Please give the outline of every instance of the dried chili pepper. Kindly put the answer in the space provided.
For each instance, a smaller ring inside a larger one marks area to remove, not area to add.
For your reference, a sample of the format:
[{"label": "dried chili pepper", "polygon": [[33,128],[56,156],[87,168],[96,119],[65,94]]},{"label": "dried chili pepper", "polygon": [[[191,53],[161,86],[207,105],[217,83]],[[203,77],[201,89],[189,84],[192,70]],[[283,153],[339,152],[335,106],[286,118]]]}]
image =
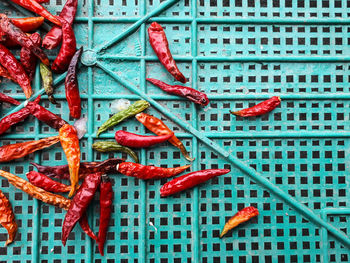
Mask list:
[{"label": "dried chili pepper", "polygon": [[254,217],[259,215],[259,213],[258,209],[252,206],[248,207],[246,207],[241,210],[228,220],[223,229],[220,235],[220,239],[221,238],[230,230],[234,228],[240,224],[249,220]]},{"label": "dried chili pepper", "polygon": [[69,193],[69,197],[73,196],[75,192],[78,185],[79,176],[80,158],[80,152],[79,141],[76,130],[72,125],[66,124],[60,128],[59,133],[59,138],[61,142],[62,147],[65,153],[68,163],[70,176],[71,186],[71,190]]},{"label": "dried chili pepper", "polygon": [[9,103],[15,105],[20,105],[20,102],[13,98],[5,94],[0,92],[0,102],[4,102]]},{"label": "dried chili pepper", "polygon": [[44,21],[44,17],[38,16],[40,17],[35,17],[17,18],[10,18],[11,22],[17,27],[21,29],[24,32],[30,32],[34,31],[40,27],[43,23]]},{"label": "dried chili pepper", "polygon": [[30,80],[23,67],[6,47],[1,44],[0,45],[0,64],[7,69],[12,79],[13,79],[20,85],[23,90],[26,97],[26,98],[30,98],[32,94],[32,89],[31,85]]},{"label": "dried chili pepper", "polygon": [[6,246],[13,242],[15,238],[18,228],[18,226],[15,220],[15,216],[13,212],[11,204],[7,198],[0,189],[0,224],[7,230],[8,234],[8,238],[5,244],[5,246]]},{"label": "dried chili pepper", "polygon": [[51,146],[59,142],[59,137],[57,136],[52,136],[54,137],[50,137],[35,141],[29,141],[20,143],[5,145],[1,147],[0,148],[0,162],[7,162],[12,160],[21,158],[32,153],[37,151]]},{"label": "dried chili pepper", "polygon": [[35,13],[45,18],[55,24],[59,26],[61,26],[61,22],[54,16],[50,13],[41,5],[36,1],[34,0],[10,0],[13,2],[21,6],[26,9]]},{"label": "dried chili pepper", "polygon": [[53,180],[45,175],[35,171],[31,171],[26,174],[27,177],[29,182],[34,185],[43,189],[50,192],[59,193],[69,192],[70,190],[70,186],[57,182]]},{"label": "dried chili pepper", "polygon": [[53,194],[33,185],[25,180],[17,176],[7,172],[0,170],[0,175],[8,180],[10,184],[22,191],[25,192],[31,196],[48,204],[60,207],[67,210],[69,208],[70,204],[70,200],[64,197],[59,195]]},{"label": "dried chili pepper", "polygon": [[153,166],[148,166],[140,164],[129,162],[124,162],[117,165],[117,171],[124,175],[134,177],[145,180],[165,178],[172,177],[181,173],[191,166],[192,165],[188,165],[172,168],[165,168]]},{"label": "dried chili pepper", "polygon": [[104,255],[104,245],[106,238],[112,209],[113,195],[112,183],[107,175],[102,175],[101,179],[100,188],[100,222],[98,236],[98,245],[99,251],[102,256]]},{"label": "dried chili pepper", "polygon": [[274,96],[269,99],[258,104],[252,107],[233,112],[234,111],[230,111],[230,113],[235,115],[243,117],[258,116],[265,114],[271,111],[277,107],[281,102],[281,101],[280,97],[276,96]]},{"label": "dried chili pepper", "polygon": [[99,173],[97,174],[91,174],[87,176],[81,186],[72,200],[71,205],[68,210],[63,223],[62,232],[62,242],[64,246],[69,235],[75,225],[83,215],[86,211],[87,207],[93,198],[101,180],[101,174]]},{"label": "dried chili pepper", "polygon": [[49,101],[53,104],[57,104],[57,103],[53,95],[54,91],[53,84],[53,79],[51,70],[49,67],[42,63],[40,63],[40,72],[42,80],[44,90],[48,97]]},{"label": "dried chili pepper", "polygon": [[14,41],[23,47],[27,48],[29,50],[42,61],[43,64],[49,65],[49,60],[47,56],[44,52],[40,47],[40,46],[35,44],[23,31],[11,23],[10,19],[5,15],[4,14],[0,14],[0,30],[2,30],[9,38],[10,39]]},{"label": "dried chili pepper", "polygon": [[77,65],[79,61],[79,59],[83,51],[83,47],[81,47],[74,55],[71,61],[70,62],[65,80],[65,87],[66,97],[70,111],[70,115],[74,118],[79,119],[81,116],[81,100],[79,92],[79,88],[77,76]]},{"label": "dried chili pepper", "polygon": [[206,94],[192,88],[178,85],[170,85],[157,79],[147,78],[147,81],[151,82],[154,85],[158,87],[164,91],[170,94],[172,94],[186,98],[191,101],[202,106],[206,106],[209,104],[209,100]]},{"label": "dried chili pepper", "polygon": [[[173,133],[161,120],[151,115],[144,113],[140,113],[135,116],[138,121],[142,123],[145,127],[154,133],[160,136],[161,135],[165,135],[171,133]],[[168,140],[172,145],[173,145],[178,148],[179,148],[181,152],[187,160],[191,161],[195,160],[189,156],[189,154],[186,149],[182,142],[174,135]]]},{"label": "dried chili pepper", "polygon": [[[43,47],[47,49],[53,49],[55,48],[61,43],[62,39],[62,31],[61,27],[55,26],[53,26],[51,30],[48,32],[44,38],[43,43]],[[78,4],[78,0],[67,0],[59,16],[66,20],[69,24],[70,25],[72,26],[76,13]]]},{"label": "dried chili pepper", "polygon": [[178,68],[174,59],[173,58],[169,48],[169,44],[165,33],[163,29],[157,22],[153,22],[148,29],[149,39],[151,45],[154,51],[162,64],[173,77],[177,80],[183,83],[186,83],[186,79],[183,74],[182,74]]},{"label": "dried chili pepper", "polygon": [[123,146],[135,148],[143,148],[150,147],[157,144],[164,142],[170,139],[170,138],[175,134],[171,133],[165,135],[157,136],[145,136],[136,134],[121,130],[120,130],[115,133],[115,138],[117,142],[118,143]]},{"label": "dried chili pepper", "polygon": [[[24,47],[22,47],[20,54],[20,61],[26,72],[30,80],[34,80],[33,79],[35,72],[37,60],[37,58],[28,48]],[[38,33],[34,33],[29,37],[32,41],[34,44],[39,45],[41,44],[41,38],[39,34]]]},{"label": "dried chili pepper", "polygon": [[13,79],[7,69],[0,65],[0,76],[4,78],[6,78],[15,82],[17,81]]},{"label": "dried chili pepper", "polygon": [[[79,172],[79,179],[85,178],[87,174],[95,173],[99,172],[107,174],[116,173],[116,165],[125,161],[124,159],[116,158],[111,158],[101,162],[81,162]],[[50,177],[53,177],[61,179],[65,179],[69,180],[70,176],[69,175],[69,169],[68,165],[52,166],[45,166],[37,164],[32,162],[31,164],[35,166],[39,172],[44,174]]]},{"label": "dried chili pepper", "polygon": [[101,133],[123,121],[124,120],[137,114],[148,108],[150,105],[147,101],[143,100],[139,100],[132,104],[130,107],[115,114],[109,119],[104,123],[100,127],[97,132],[98,137]]},{"label": "dried chili pepper", "polygon": [[58,54],[51,67],[53,71],[58,73],[62,73],[66,71],[68,67],[70,62],[76,51],[76,40],[72,26],[65,20],[63,18],[57,17],[62,23],[62,25],[63,39],[61,48]]},{"label": "dried chili pepper", "polygon": [[50,1],[48,0],[35,0],[36,2],[41,3],[47,3]]},{"label": "dried chili pepper", "polygon": [[138,155],[134,152],[134,151],[127,147],[119,145],[119,144],[113,141],[98,141],[100,142],[95,142],[92,146],[93,149],[100,152],[123,152],[131,156],[137,164],[139,161]]},{"label": "dried chili pepper", "polygon": [[161,196],[164,197],[180,192],[184,190],[192,188],[197,185],[207,181],[212,178],[229,173],[231,171],[228,169],[208,169],[206,170],[202,170],[190,173],[176,178],[165,184],[161,187],[160,192]]},{"label": "dried chili pepper", "polygon": [[89,225],[87,216],[86,211],[81,218],[80,217],[79,223],[82,229],[88,236],[96,241],[98,240],[97,236],[94,234]]}]

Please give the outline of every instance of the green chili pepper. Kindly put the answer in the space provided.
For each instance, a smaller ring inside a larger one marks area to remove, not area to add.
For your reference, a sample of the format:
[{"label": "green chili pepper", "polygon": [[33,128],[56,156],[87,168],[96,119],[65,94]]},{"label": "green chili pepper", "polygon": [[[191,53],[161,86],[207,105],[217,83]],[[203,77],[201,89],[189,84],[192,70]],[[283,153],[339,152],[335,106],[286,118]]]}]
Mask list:
[{"label": "green chili pepper", "polygon": [[115,152],[113,151],[119,152],[123,152],[129,155],[133,158],[136,163],[139,163],[139,159],[137,154],[134,151],[127,147],[119,145],[119,144],[113,141],[98,141],[100,142],[95,142],[92,146],[93,149],[98,151],[101,152]]},{"label": "green chili pepper", "polygon": [[102,125],[98,130],[97,132],[97,136],[111,127],[115,126],[116,125],[124,120],[137,114],[148,108],[150,105],[147,101],[143,100],[138,100],[140,101],[137,101],[126,109],[119,112],[115,114],[109,119],[104,123]]},{"label": "green chili pepper", "polygon": [[44,90],[48,96],[49,101],[54,104],[57,104],[53,96],[54,91],[53,86],[53,80],[52,73],[49,67],[42,63],[40,63],[40,73],[42,78]]}]

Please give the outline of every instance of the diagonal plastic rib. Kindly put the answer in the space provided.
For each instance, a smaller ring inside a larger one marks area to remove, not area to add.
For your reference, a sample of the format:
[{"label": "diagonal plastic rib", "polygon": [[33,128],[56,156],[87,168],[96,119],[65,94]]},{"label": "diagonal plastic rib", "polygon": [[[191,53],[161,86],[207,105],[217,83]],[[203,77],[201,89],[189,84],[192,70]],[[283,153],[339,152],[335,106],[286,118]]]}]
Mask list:
[{"label": "diagonal plastic rib", "polygon": [[129,89],[132,92],[138,95],[149,102],[154,107],[159,111],[186,130],[195,136],[212,149],[227,159],[227,160],[249,176],[254,181],[267,189],[273,194],[278,197],[305,217],[317,225],[326,229],[344,245],[350,248],[350,239],[342,232],[322,219],[311,210],[283,191],[267,179],[244,163],[233,156],[208,138],[199,131],[195,129],[189,124],[178,117],[166,109],[161,105],[135,86],[121,78],[115,73],[107,68],[104,64],[98,62],[97,65],[99,67],[107,73],[122,85]]},{"label": "diagonal plastic rib", "polygon": [[140,26],[142,24],[152,17],[157,15],[170,7],[174,4],[180,1],[178,0],[169,0],[158,6],[160,7],[158,7],[141,18],[126,30],[120,34],[118,35],[108,42],[103,44],[102,46],[96,48],[95,51],[97,53],[102,52],[111,46],[115,44],[121,40],[125,38],[136,31]]}]

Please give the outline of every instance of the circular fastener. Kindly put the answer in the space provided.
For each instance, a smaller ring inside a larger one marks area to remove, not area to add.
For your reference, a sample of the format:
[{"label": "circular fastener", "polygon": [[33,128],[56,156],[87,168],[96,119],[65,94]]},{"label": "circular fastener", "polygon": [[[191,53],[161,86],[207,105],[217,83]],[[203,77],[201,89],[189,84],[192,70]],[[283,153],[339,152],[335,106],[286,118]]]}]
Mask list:
[{"label": "circular fastener", "polygon": [[97,55],[95,51],[90,49],[88,49],[84,51],[81,58],[81,62],[86,66],[92,66],[96,64],[97,60]]}]

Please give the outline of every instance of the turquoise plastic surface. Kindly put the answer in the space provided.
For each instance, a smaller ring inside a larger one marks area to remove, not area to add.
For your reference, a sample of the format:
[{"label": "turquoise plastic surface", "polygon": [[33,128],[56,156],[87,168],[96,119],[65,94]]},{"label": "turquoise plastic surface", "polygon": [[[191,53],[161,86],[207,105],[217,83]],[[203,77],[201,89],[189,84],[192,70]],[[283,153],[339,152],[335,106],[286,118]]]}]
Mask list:
[{"label": "turquoise plastic surface", "polygon": [[[117,175],[113,176],[115,196],[113,215],[104,258],[99,255],[95,244],[76,227],[64,248],[61,243],[61,227],[65,212],[32,199],[2,180],[0,186],[13,205],[19,227],[16,242],[8,247],[0,247],[0,262],[265,262],[350,262],[349,156],[350,146],[350,95],[349,0],[329,1],[205,0],[132,1],[120,0],[85,0],[80,2],[74,29],[76,33],[78,45],[85,48],[79,75],[84,116],[88,116],[88,132],[81,143],[83,161],[101,160],[121,154],[102,154],[94,152],[90,147],[96,139],[96,130],[110,115],[108,106],[113,99],[126,98],[134,101],[141,98],[148,100],[153,106],[146,112],[162,118],[183,142],[195,158],[190,171],[208,168],[232,168],[231,173],[173,197],[160,198],[159,189],[167,180],[145,182]],[[160,64],[149,44],[146,29],[151,21],[158,21],[165,29],[171,49],[180,69],[189,80],[188,85],[206,92],[211,102],[208,107],[202,109],[180,98],[168,95],[145,81],[147,75],[173,84],[173,79]],[[65,157],[60,147],[56,146],[18,161],[0,165],[4,169],[22,177],[31,169],[29,160],[48,165],[65,164]],[[166,143],[156,147],[139,151],[142,163],[168,167],[188,163],[173,146]],[[56,134],[54,130],[31,118],[1,137],[1,144],[37,139]],[[281,107],[262,117],[242,119],[230,115],[228,110],[243,108],[257,103],[274,95],[282,97]],[[261,215],[232,231],[224,239],[219,239],[219,233],[228,218],[245,206],[257,206]],[[43,95],[42,105],[73,123],[67,110],[62,76],[56,76],[56,97],[61,104],[53,107]],[[100,136],[112,139],[117,129],[126,129],[131,132],[148,133],[135,119],[130,119]],[[24,96],[18,85],[5,81],[0,86],[1,90],[24,102]],[[88,212],[94,232],[98,231],[98,196]],[[29,13],[17,11],[5,1],[1,1],[0,8],[13,17]],[[51,1],[47,6],[52,13],[60,12],[65,1]],[[2,116],[19,109],[3,104],[0,110]],[[34,86],[37,94],[42,93],[39,75],[37,73]],[[7,235],[5,229],[0,227],[0,241],[5,242]],[[49,52],[53,57],[57,51]]]}]

